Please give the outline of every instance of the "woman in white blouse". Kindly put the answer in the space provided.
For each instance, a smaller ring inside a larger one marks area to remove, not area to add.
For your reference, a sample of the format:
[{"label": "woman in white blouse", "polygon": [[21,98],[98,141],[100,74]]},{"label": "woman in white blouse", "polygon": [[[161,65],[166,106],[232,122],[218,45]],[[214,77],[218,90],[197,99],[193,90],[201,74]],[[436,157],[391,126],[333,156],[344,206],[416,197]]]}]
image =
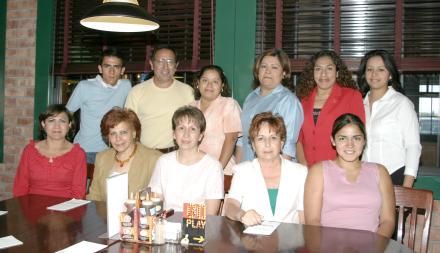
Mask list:
[{"label": "woman in white blouse", "polygon": [[418,118],[412,102],[403,94],[403,90],[400,83],[399,74],[393,58],[386,50],[374,50],[365,54],[359,67],[358,77],[359,83],[364,95],[364,104],[366,116],[366,125],[368,140],[367,146],[362,157],[364,161],[379,163],[385,166],[389,172],[395,185],[402,185],[406,187],[412,187],[413,182],[417,175],[419,160],[421,153],[421,149]]},{"label": "woman in white blouse", "polygon": [[286,139],[286,129],[283,118],[270,112],[263,112],[254,116],[249,129],[249,136],[251,141],[251,145],[257,156],[254,160],[242,162],[234,167],[233,171],[235,171],[228,196],[225,202],[225,213],[228,218],[239,221],[248,226],[260,224],[263,220],[294,223],[304,223],[303,206],[304,185],[307,174],[307,168],[303,165],[291,161],[286,159],[281,155],[281,151]]}]

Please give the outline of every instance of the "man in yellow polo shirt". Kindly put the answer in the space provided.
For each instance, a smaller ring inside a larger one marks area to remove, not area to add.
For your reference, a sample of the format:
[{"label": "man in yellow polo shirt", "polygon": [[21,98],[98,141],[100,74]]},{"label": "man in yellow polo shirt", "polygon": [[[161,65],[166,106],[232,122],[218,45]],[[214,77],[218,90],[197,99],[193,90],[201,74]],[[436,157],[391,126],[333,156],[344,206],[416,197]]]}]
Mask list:
[{"label": "man in yellow polo shirt", "polygon": [[156,149],[164,153],[174,150],[174,146],[171,121],[174,111],[180,107],[194,101],[193,89],[188,85],[173,78],[178,65],[176,53],[174,49],[167,47],[156,47],[150,60],[150,64],[154,74],[152,78],[137,85],[131,90],[126,100],[125,107],[131,109],[136,113],[140,120],[142,128],[141,137],[141,143],[150,148]]}]

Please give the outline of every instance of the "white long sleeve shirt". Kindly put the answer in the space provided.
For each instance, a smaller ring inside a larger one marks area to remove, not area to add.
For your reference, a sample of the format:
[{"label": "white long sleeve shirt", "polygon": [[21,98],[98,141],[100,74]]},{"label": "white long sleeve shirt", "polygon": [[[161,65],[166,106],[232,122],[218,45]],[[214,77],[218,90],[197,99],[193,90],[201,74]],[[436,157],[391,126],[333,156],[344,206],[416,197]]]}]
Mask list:
[{"label": "white long sleeve shirt", "polygon": [[367,143],[362,160],[377,163],[384,165],[391,174],[400,168],[405,166],[404,174],[416,177],[421,153],[420,135],[418,118],[413,104],[407,97],[390,87],[382,98],[373,103],[371,112],[368,98],[369,92],[364,99],[364,103],[366,119]]}]

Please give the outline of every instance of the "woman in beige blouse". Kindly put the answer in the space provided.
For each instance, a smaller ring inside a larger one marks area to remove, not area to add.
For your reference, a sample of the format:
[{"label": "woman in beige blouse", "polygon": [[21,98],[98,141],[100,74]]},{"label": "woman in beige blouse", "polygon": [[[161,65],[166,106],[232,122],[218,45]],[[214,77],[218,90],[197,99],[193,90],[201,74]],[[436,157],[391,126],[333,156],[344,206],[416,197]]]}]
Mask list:
[{"label": "woman in beige blouse", "polygon": [[157,160],[162,153],[158,151],[143,146],[139,141],[141,133],[141,125],[139,120],[135,113],[130,109],[114,108],[105,114],[101,122],[101,133],[104,139],[106,139],[111,147],[107,150],[97,154],[96,159],[93,179],[87,199],[98,201],[106,201],[107,197],[106,190],[106,178],[112,175],[128,172],[128,192],[135,192],[147,186],[154,168]]}]

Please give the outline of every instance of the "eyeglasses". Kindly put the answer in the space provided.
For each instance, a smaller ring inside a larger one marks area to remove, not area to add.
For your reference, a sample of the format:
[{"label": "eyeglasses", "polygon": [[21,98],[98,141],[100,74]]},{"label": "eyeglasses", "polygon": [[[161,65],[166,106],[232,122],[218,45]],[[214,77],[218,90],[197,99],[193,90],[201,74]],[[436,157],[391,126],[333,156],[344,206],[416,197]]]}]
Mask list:
[{"label": "eyeglasses", "polygon": [[154,60],[155,63],[160,66],[164,66],[167,65],[169,67],[174,67],[176,65],[176,61],[173,59],[161,59],[159,60]]}]

